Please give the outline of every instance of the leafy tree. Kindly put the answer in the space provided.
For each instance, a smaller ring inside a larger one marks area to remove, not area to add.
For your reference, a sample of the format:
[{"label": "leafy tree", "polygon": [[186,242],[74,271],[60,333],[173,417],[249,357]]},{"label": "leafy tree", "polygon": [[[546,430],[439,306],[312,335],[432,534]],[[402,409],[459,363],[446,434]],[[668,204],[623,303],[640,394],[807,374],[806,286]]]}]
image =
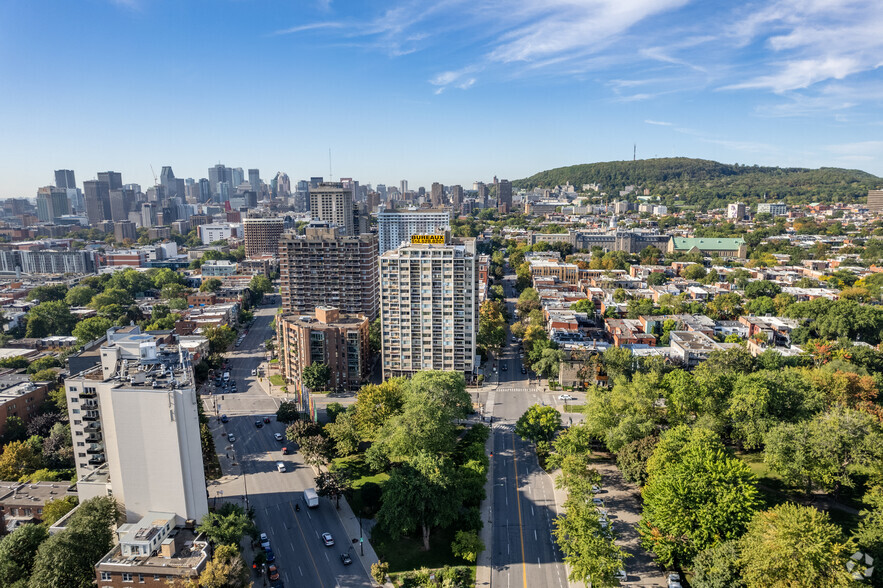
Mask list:
[{"label": "leafy tree", "polygon": [[406,380],[402,378],[394,378],[377,385],[371,384],[364,386],[359,390],[356,403],[356,421],[361,437],[369,440],[373,440],[388,420],[394,415],[400,413],[404,404],[405,393],[404,388]]},{"label": "leafy tree", "polygon": [[61,301],[65,300],[68,291],[66,286],[62,284],[39,286],[31,290],[29,294],[29,300],[37,300],[40,302]]},{"label": "leafy tree", "polygon": [[845,588],[854,585],[845,564],[854,550],[852,542],[846,539],[838,526],[830,521],[828,515],[815,508],[785,503],[768,510],[758,513],[751,521],[744,536],[739,541],[742,577],[749,588],[758,587],[824,586]]},{"label": "leafy tree", "polygon": [[741,580],[738,562],[739,556],[738,541],[731,540],[719,543],[703,550],[697,555],[693,562],[694,575],[690,585],[696,588],[745,588],[745,583]]},{"label": "leafy tree", "polygon": [[431,397],[439,399],[447,410],[451,411],[453,418],[465,418],[472,410],[472,397],[466,390],[464,377],[462,373],[437,370],[420,371],[412,377],[407,388],[409,396],[414,397],[416,401],[421,401],[426,397]]},{"label": "leafy tree", "polygon": [[0,540],[0,585],[9,587],[16,586],[26,586],[27,581],[30,576],[39,546],[49,537],[48,529],[44,525],[32,524],[25,524]]},{"label": "leafy tree", "polygon": [[351,482],[344,471],[340,470],[336,471],[321,472],[315,477],[316,489],[318,494],[335,501],[337,509],[339,509],[339,500],[351,488]]},{"label": "leafy tree", "polygon": [[727,413],[732,422],[732,437],[748,448],[756,448],[762,446],[764,434],[776,423],[794,421],[813,411],[812,400],[812,385],[800,370],[788,369],[783,371],[762,371],[740,376],[736,379],[731,395]]},{"label": "leafy tree", "polygon": [[533,363],[532,368],[536,373],[547,378],[558,377],[560,367],[560,363],[564,358],[564,352],[560,350],[551,348],[547,348],[542,350],[541,354],[538,360]]},{"label": "leafy tree", "polygon": [[456,532],[454,540],[451,545],[451,550],[454,555],[469,562],[474,563],[480,553],[484,551],[485,546],[476,532],[460,530]]},{"label": "leafy tree", "polygon": [[[58,412],[52,411],[32,416],[27,425],[26,433],[28,437],[33,436],[45,437],[49,435],[52,428],[62,417]],[[54,408],[51,404],[43,408]]]},{"label": "leafy tree", "polygon": [[221,289],[222,285],[222,281],[217,278],[208,278],[203,281],[200,286],[199,289],[200,292],[216,292]]},{"label": "leafy tree", "polygon": [[584,422],[592,435],[604,442],[609,451],[616,452],[627,443],[644,437],[654,432],[662,421],[664,414],[658,403],[660,396],[659,375],[654,372],[636,374],[630,383],[623,375],[617,378],[612,389],[607,389],[597,386],[587,389],[585,416]]},{"label": "leafy tree", "polygon": [[[74,467],[74,455],[70,427],[67,423],[58,422],[53,425],[50,430],[48,436],[43,440],[41,449],[44,463],[46,466],[57,469],[68,469]],[[58,388],[63,392],[64,388]]]},{"label": "leafy tree", "polygon": [[6,418],[6,431],[3,437],[3,442],[20,441],[27,439],[27,427],[21,418],[13,415]]},{"label": "leafy tree", "polygon": [[334,423],[340,415],[346,412],[347,408],[338,402],[329,403],[326,407],[326,413],[329,423]]},{"label": "leafy tree", "polygon": [[648,436],[632,441],[623,446],[616,454],[617,460],[617,464],[621,471],[624,479],[632,483],[642,486],[646,484],[647,478],[646,464],[650,457],[651,457],[659,439],[654,435],[648,435]]},{"label": "leafy tree", "polygon": [[159,268],[157,269],[148,271],[148,276],[152,283],[153,287],[160,290],[168,284],[184,284],[184,276],[176,271],[168,268]]},{"label": "leafy tree", "polygon": [[738,538],[758,507],[759,502],[755,476],[745,462],[729,455],[718,437],[704,429],[692,429],[682,425],[665,432],[647,466],[649,478],[642,491],[644,507],[639,529],[644,547],[654,552],[658,561],[664,566],[689,565],[698,553],[720,541]]},{"label": "leafy tree", "polygon": [[215,549],[212,559],[206,563],[205,567],[199,577],[198,587],[203,588],[245,588],[251,585],[248,571],[236,546],[232,545],[220,545]]},{"label": "leafy tree", "polygon": [[397,460],[413,458],[421,453],[438,454],[448,453],[454,448],[455,437],[454,412],[442,397],[429,394],[417,394],[409,393],[404,404],[402,413],[396,418],[387,421],[380,433],[375,444],[378,451],[383,451],[389,459]]},{"label": "leafy tree", "polygon": [[35,471],[41,467],[42,463],[41,454],[34,449],[34,445],[28,441],[19,441],[8,442],[3,448],[2,456],[0,454],[0,479],[7,480],[17,480]]},{"label": "leafy tree", "polygon": [[619,376],[630,376],[634,368],[634,357],[630,350],[624,348],[610,347],[602,354],[602,361],[604,369],[608,377],[609,381],[613,381]]},{"label": "leafy tree", "polygon": [[276,420],[281,423],[288,424],[292,423],[300,418],[300,413],[297,404],[294,402],[282,402],[276,412]]},{"label": "leafy tree", "polygon": [[225,352],[236,338],[236,332],[226,325],[212,325],[204,328],[203,334],[209,342],[210,352],[213,354]]},{"label": "leafy tree", "polygon": [[87,588],[95,583],[94,564],[110,550],[113,543],[113,527],[122,519],[119,505],[111,497],[100,497],[85,501],[71,517],[65,530],[49,537],[39,547],[28,586],[32,588],[41,588],[48,586],[63,588]]},{"label": "leafy tree", "polygon": [[664,272],[651,272],[647,277],[647,286],[663,285],[668,282],[668,278]]},{"label": "leafy tree", "polygon": [[767,280],[757,280],[748,283],[745,287],[745,297],[753,299],[760,297],[766,297],[773,298],[781,293],[781,288],[776,284]]},{"label": "leafy tree", "polygon": [[226,503],[216,512],[210,512],[203,517],[196,529],[203,534],[215,545],[225,545],[238,546],[242,538],[253,530],[254,525],[242,508],[232,503]]},{"label": "leafy tree", "polygon": [[331,447],[329,441],[321,435],[304,436],[299,442],[302,455],[305,463],[314,467],[319,468],[327,463],[331,456]]},{"label": "leafy tree", "polygon": [[271,281],[266,277],[262,275],[255,275],[249,283],[249,290],[255,295],[258,302],[260,302],[265,294],[272,292],[273,288]]},{"label": "leafy tree", "polygon": [[559,411],[553,407],[549,406],[542,406],[534,404],[519,418],[516,424],[515,431],[521,438],[537,443],[541,441],[551,441],[557,431],[561,426],[561,415]]},{"label": "leafy tree", "polygon": [[330,376],[330,366],[320,362],[318,363],[313,363],[303,369],[303,373],[302,377],[304,385],[313,391],[325,390],[327,388]]},{"label": "leafy tree", "polygon": [[[855,532],[854,537],[859,549],[873,557],[876,563],[883,555],[883,487],[875,486],[866,493],[863,500],[864,504],[869,507],[859,512],[861,519]],[[883,583],[883,575],[880,571],[879,562],[871,579],[872,585],[880,587]],[[2,561],[2,549],[0,549],[0,561]]]},{"label": "leafy tree", "polygon": [[167,283],[162,288],[160,292],[161,299],[169,300],[181,297],[185,295],[188,289],[182,284],[178,283]]},{"label": "leafy tree", "polygon": [[313,436],[321,434],[321,429],[318,424],[308,420],[296,420],[286,428],[286,438],[293,442],[300,444],[306,437]]},{"label": "leafy tree", "polygon": [[325,429],[328,435],[335,443],[335,450],[339,456],[347,456],[356,452],[360,441],[354,411],[347,411],[338,415],[336,420],[325,425]]},{"label": "leafy tree", "polygon": [[693,280],[698,281],[706,276],[706,269],[703,265],[699,264],[690,265],[683,269],[682,273],[682,277],[688,280]]},{"label": "leafy tree", "polygon": [[104,307],[112,305],[123,307],[130,305],[133,301],[133,297],[127,290],[110,287],[100,293],[95,295],[89,303],[90,307],[100,312]]},{"label": "leafy tree", "polygon": [[40,303],[31,309],[27,316],[26,338],[40,338],[52,335],[70,335],[77,322],[76,318],[72,315],[68,306],[63,300]]},{"label": "leafy tree", "polygon": [[58,373],[53,369],[46,369],[30,375],[30,380],[33,382],[49,382],[53,384],[57,381]]},{"label": "leafy tree", "polygon": [[746,304],[745,308],[749,313],[761,316],[766,315],[774,315],[776,312],[776,306],[773,298],[766,296],[758,296]]},{"label": "leafy tree", "polygon": [[595,305],[593,301],[589,298],[585,298],[578,301],[570,305],[570,309],[576,311],[574,312],[588,313],[589,315],[593,315],[595,311]]},{"label": "leafy tree", "polygon": [[77,498],[72,496],[65,497],[48,501],[43,508],[43,512],[42,521],[45,526],[49,527],[59,520],[74,508],[78,502]]},{"label": "leafy tree", "polygon": [[532,288],[525,288],[521,293],[516,304],[516,308],[521,316],[525,316],[534,310],[540,310],[541,308],[538,292]]},{"label": "leafy tree", "polygon": [[35,373],[42,370],[55,367],[63,367],[62,362],[54,356],[45,356],[32,362],[31,362],[27,369],[27,373]]},{"label": "leafy tree", "polygon": [[384,487],[382,506],[377,515],[377,521],[394,537],[420,529],[422,537],[424,550],[428,551],[430,547],[430,534],[433,527],[444,526],[453,521],[456,516],[460,503],[451,465],[448,459],[437,454],[419,453],[414,459],[398,468],[394,469]]},{"label": "leafy tree", "polygon": [[372,353],[376,353],[380,351],[382,347],[382,329],[381,318],[379,317],[370,323],[369,328],[369,345]]},{"label": "leafy tree", "polygon": [[476,338],[477,344],[485,349],[492,350],[498,350],[505,344],[506,338],[506,321],[503,315],[503,306],[501,302],[486,300],[481,305],[479,312],[479,330]]},{"label": "leafy tree", "polygon": [[105,335],[106,331],[114,325],[109,319],[101,317],[90,317],[78,323],[71,333],[75,336],[80,344],[85,344]]}]

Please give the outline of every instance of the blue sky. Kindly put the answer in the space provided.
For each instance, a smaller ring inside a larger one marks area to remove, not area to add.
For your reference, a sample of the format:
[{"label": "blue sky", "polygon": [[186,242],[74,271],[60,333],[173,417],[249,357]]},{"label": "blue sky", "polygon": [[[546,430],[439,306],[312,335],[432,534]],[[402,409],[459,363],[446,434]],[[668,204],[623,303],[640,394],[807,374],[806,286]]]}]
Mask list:
[{"label": "blue sky", "polygon": [[768,0],[761,2],[662,0],[364,0],[4,0],[0,12],[0,197],[33,197],[38,187],[52,183],[54,168],[74,168],[79,183],[104,170],[122,171],[124,181],[152,185],[150,166],[172,165],[177,177],[203,177],[217,161],[233,167],[259,167],[265,181],[281,169],[295,179],[328,174],[331,148],[333,176],[355,177],[364,183],[465,184],[498,177],[514,179],[560,165],[631,158],[634,144],[639,158],[686,156],[749,164],[856,168],[883,175],[883,3],[876,0]]}]

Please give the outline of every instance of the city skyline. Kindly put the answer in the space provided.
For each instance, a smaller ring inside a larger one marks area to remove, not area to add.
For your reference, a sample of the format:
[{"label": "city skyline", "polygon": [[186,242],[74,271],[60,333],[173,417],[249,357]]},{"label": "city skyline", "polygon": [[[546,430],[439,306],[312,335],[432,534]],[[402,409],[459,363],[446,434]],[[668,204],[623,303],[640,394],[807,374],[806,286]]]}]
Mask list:
[{"label": "city skyline", "polygon": [[136,0],[98,0],[87,4],[13,2],[0,9],[0,72],[7,90],[0,98],[4,170],[0,196],[34,198],[38,188],[52,184],[55,169],[75,169],[80,185],[105,169],[120,171],[126,182],[149,186],[165,164],[174,167],[177,177],[199,179],[214,162],[261,170],[266,182],[279,170],[296,179],[314,176],[360,178],[363,183],[463,184],[492,177],[518,179],[549,168],[580,163],[630,159],[636,144],[638,158],[685,156],[742,164],[856,168],[883,176],[883,141],[879,141],[881,83],[877,72],[883,60],[883,7],[868,1],[729,3],[702,4],[683,0],[587,1],[441,2],[427,10],[418,3],[396,1],[381,7],[364,2],[214,3],[210,12],[197,3]]}]

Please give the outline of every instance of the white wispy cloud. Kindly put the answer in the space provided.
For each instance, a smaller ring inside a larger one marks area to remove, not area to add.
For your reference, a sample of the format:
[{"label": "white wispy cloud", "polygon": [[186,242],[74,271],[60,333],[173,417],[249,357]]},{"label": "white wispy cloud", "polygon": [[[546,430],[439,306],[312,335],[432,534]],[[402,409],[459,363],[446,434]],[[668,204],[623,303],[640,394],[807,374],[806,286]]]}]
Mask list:
[{"label": "white wispy cloud", "polygon": [[330,21],[328,22],[320,22],[298,25],[284,29],[277,30],[272,33],[274,35],[285,35],[298,33],[322,29],[337,28],[343,28],[347,25],[341,22],[336,22]]},{"label": "white wispy cloud", "polygon": [[674,123],[662,121],[658,121],[649,119],[647,119],[643,121],[647,124],[661,126],[669,127],[674,126]]}]

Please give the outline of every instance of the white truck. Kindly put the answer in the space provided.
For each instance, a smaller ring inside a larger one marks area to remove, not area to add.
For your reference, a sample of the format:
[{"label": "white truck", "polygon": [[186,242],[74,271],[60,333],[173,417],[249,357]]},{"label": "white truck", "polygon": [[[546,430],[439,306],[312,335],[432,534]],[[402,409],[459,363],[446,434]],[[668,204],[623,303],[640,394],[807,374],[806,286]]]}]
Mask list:
[{"label": "white truck", "polygon": [[319,505],[319,498],[317,493],[314,488],[308,488],[304,490],[303,495],[304,500],[308,508],[317,508]]}]

